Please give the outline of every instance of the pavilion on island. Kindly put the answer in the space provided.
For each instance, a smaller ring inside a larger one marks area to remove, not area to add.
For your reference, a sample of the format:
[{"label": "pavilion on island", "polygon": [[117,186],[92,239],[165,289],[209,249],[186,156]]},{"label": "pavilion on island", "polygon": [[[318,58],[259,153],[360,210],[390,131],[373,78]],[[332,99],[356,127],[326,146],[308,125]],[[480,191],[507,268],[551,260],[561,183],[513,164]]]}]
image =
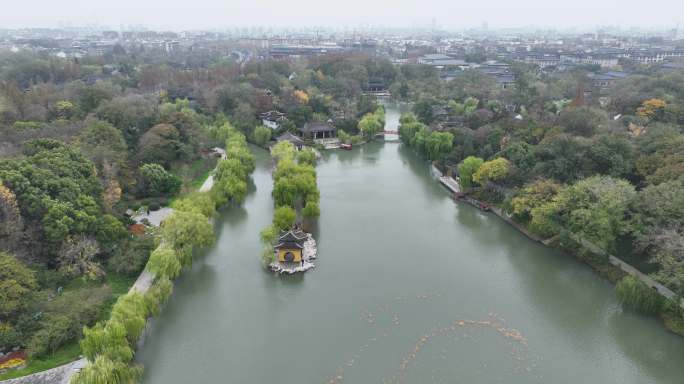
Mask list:
[{"label": "pavilion on island", "polygon": [[283,266],[287,267],[291,267],[304,264],[303,252],[304,248],[304,244],[307,239],[307,234],[299,229],[293,229],[288,231],[282,231],[279,237],[278,243],[275,247],[276,257],[277,262]]}]

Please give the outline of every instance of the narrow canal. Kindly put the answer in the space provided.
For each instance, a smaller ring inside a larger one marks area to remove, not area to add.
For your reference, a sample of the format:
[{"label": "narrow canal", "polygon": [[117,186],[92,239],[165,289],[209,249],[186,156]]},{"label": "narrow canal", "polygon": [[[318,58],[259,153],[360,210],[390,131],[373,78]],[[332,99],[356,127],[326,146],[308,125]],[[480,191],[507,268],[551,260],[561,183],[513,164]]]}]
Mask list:
[{"label": "narrow canal", "polygon": [[[260,265],[258,233],[272,218],[270,161],[266,152],[259,152],[252,190],[243,208],[230,208],[218,218],[218,241],[177,281],[175,293],[159,318],[153,321],[138,359],[145,367],[144,384],[229,383],[615,383],[684,383],[684,340],[668,333],[656,320],[620,310],[612,286],[575,259],[532,242],[496,218],[467,206],[454,204],[447,193],[430,175],[428,165],[399,143],[375,143],[349,151],[328,152],[317,167],[321,197],[321,213],[317,233],[319,256],[316,268],[302,276],[280,277],[264,272]],[[388,129],[397,125],[398,111],[388,109]]]}]

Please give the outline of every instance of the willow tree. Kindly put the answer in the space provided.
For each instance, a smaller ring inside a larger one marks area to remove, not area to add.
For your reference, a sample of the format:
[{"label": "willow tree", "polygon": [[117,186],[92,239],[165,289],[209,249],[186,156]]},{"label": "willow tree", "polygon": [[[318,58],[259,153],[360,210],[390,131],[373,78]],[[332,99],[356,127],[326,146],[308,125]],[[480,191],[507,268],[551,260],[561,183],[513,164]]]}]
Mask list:
[{"label": "willow tree", "polygon": [[157,276],[163,276],[172,279],[178,276],[182,269],[181,263],[175,251],[167,246],[161,245],[151,253],[146,267],[149,272],[153,273]]},{"label": "willow tree", "polygon": [[435,131],[430,133],[425,143],[426,151],[430,160],[440,160],[450,153],[453,147],[453,141],[454,137],[452,133],[448,132],[439,132]]},{"label": "willow tree", "polygon": [[276,229],[281,230],[286,230],[292,227],[296,220],[296,213],[294,209],[288,206],[281,206],[275,209],[273,220],[273,224]]},{"label": "willow tree", "polygon": [[[359,121],[358,126],[359,131],[365,136],[371,140],[375,135],[381,131],[384,125],[384,121],[380,119],[378,115],[374,113],[372,113],[367,114]],[[384,112],[382,115],[384,119]]]},{"label": "willow tree", "polygon": [[137,292],[132,292],[119,297],[112,309],[111,317],[109,322],[117,322],[121,324],[125,327],[128,341],[132,345],[138,340],[145,327],[146,319],[150,313],[144,295]]},{"label": "willow tree", "polygon": [[192,256],[193,250],[197,247],[205,247],[211,245],[214,241],[214,237],[213,226],[205,216],[196,212],[192,212],[176,211],[162,223],[161,231],[162,241],[172,247],[180,256],[181,265],[190,265],[192,261]]},{"label": "willow tree", "polygon": [[98,356],[95,361],[88,365],[71,378],[71,384],[133,384],[137,383],[142,375],[142,368],[138,366],[132,366],[120,361],[112,360],[104,356]]},{"label": "willow tree", "polygon": [[465,158],[462,163],[458,165],[458,170],[461,187],[468,188],[472,187],[473,178],[473,174],[477,171],[484,161],[482,158],[477,157],[473,156],[468,156],[470,157]]},{"label": "willow tree", "polygon": [[125,326],[117,322],[111,322],[109,321],[105,323],[99,322],[91,328],[85,327],[83,331],[83,338],[80,343],[81,350],[83,354],[91,363],[95,361],[98,356],[103,356],[113,361],[119,361],[127,363],[131,361],[133,357],[133,351],[127,339],[127,335]]}]

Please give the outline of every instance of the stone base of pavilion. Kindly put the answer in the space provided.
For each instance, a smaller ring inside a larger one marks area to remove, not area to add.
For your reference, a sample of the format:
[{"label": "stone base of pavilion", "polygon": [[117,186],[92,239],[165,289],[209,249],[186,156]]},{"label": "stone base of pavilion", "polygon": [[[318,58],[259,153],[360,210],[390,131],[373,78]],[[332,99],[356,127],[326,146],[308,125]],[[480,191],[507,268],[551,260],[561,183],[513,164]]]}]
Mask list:
[{"label": "stone base of pavilion", "polygon": [[314,261],[317,256],[317,246],[315,240],[311,234],[307,234],[307,238],[304,243],[302,255],[303,263],[283,263],[275,261],[268,266],[274,272],[281,274],[292,274],[306,271],[315,267]]}]

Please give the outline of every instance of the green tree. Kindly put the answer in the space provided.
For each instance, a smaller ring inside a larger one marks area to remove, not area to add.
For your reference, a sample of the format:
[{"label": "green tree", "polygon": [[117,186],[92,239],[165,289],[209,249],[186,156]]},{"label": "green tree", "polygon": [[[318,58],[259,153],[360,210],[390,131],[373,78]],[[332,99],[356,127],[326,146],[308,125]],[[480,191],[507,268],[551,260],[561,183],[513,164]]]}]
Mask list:
[{"label": "green tree", "polygon": [[30,296],[37,287],[37,283],[33,271],[25,266],[13,256],[4,252],[0,252],[0,319],[9,317],[27,308]]},{"label": "green tree", "polygon": [[383,129],[383,125],[381,121],[376,114],[371,114],[367,114],[359,121],[358,126],[359,131],[367,138],[372,139],[378,133]]},{"label": "green tree", "polygon": [[658,280],[667,285],[677,292],[684,293],[684,229],[684,223],[682,219],[684,215],[684,179],[649,186],[640,191],[630,203],[629,212],[629,232],[634,239],[637,250],[644,253],[649,259],[660,267],[655,276]]},{"label": "green tree", "polygon": [[194,192],[185,196],[184,198],[178,199],[173,202],[172,206],[175,210],[184,211],[192,211],[200,213],[208,218],[213,217],[216,211],[215,201],[212,199],[211,194],[198,192]]},{"label": "green tree", "polygon": [[105,322],[99,322],[94,326],[89,328],[85,327],[83,330],[83,337],[80,343],[81,351],[91,364],[99,357],[105,357],[113,361],[127,363],[131,361],[134,353],[127,339],[126,327],[121,323],[110,321]]},{"label": "green tree", "polygon": [[432,131],[427,139],[426,146],[427,153],[430,160],[440,160],[450,153],[453,147],[453,141],[454,137],[452,133],[448,132],[442,132]]},{"label": "green tree", "polygon": [[560,124],[566,132],[581,136],[590,136],[594,134],[599,127],[607,122],[607,116],[605,112],[597,108],[583,107],[573,108],[564,110],[560,115],[559,122]]},{"label": "green tree", "polygon": [[176,211],[162,223],[161,232],[162,240],[172,247],[181,256],[180,260],[182,265],[190,265],[192,260],[192,254],[195,248],[210,246],[214,241],[214,237],[213,226],[205,216],[196,212],[192,212]]},{"label": "green tree", "polygon": [[435,101],[429,98],[422,97],[413,105],[412,111],[419,120],[423,123],[428,125],[432,123],[434,120],[433,112],[432,108],[435,103]]},{"label": "green tree", "polygon": [[40,230],[40,235],[52,245],[45,250],[48,255],[55,255],[58,246],[67,235],[80,233],[93,234],[98,231],[98,218],[102,213],[101,197],[102,189],[93,164],[82,156],[77,150],[58,141],[46,139],[38,139],[25,142],[24,149],[25,158],[0,160],[0,177],[4,186],[14,193],[23,219]]},{"label": "green tree", "polygon": [[277,161],[281,159],[289,158],[290,159],[294,158],[296,150],[293,144],[287,141],[279,142],[271,148],[271,156]]},{"label": "green tree", "polygon": [[635,188],[627,181],[604,176],[593,176],[561,190],[555,201],[557,205],[557,212],[563,225],[573,233],[593,242],[604,249],[612,249],[618,236],[626,231],[627,227],[626,210],[630,201],[635,197]]},{"label": "green tree", "polygon": [[260,125],[254,128],[253,137],[254,143],[260,146],[265,146],[269,142],[271,138],[272,131],[270,128]]},{"label": "green tree", "polygon": [[422,129],[425,129],[425,126],[421,123],[417,121],[416,116],[412,113],[406,113],[401,115],[400,119],[399,132],[400,137],[403,142],[410,144],[412,139],[415,137],[416,133]]},{"label": "green tree", "polygon": [[181,263],[175,251],[167,246],[160,246],[151,253],[147,264],[146,269],[158,276],[164,276],[170,279],[176,278],[180,273],[182,268]]},{"label": "green tree", "polygon": [[303,149],[297,153],[297,162],[300,164],[304,164],[308,165],[313,166],[316,164],[316,154],[313,150],[309,148],[304,148],[306,149]]},{"label": "green tree", "polygon": [[562,187],[554,181],[546,179],[541,179],[528,184],[512,199],[511,204],[514,217],[519,220],[529,223],[530,229],[544,236],[550,236],[557,233],[558,229],[558,224],[555,215],[558,210],[557,205],[556,198]]},{"label": "green tree", "polygon": [[174,161],[180,159],[183,155],[183,141],[180,132],[173,124],[158,124],[149,129],[139,140],[137,148],[137,159],[142,162],[152,163],[153,162],[162,164],[168,166]]},{"label": "green tree", "polygon": [[138,383],[142,373],[142,368],[137,366],[132,366],[124,362],[112,360],[104,356],[98,356],[93,362],[89,364],[79,372],[72,377],[71,384],[133,384]]},{"label": "green tree", "polygon": [[286,230],[290,228],[294,225],[296,219],[296,215],[295,210],[288,206],[281,206],[276,208],[274,214],[273,223],[274,227],[280,230]]},{"label": "green tree", "polygon": [[228,176],[216,179],[211,191],[212,197],[216,203],[217,206],[222,206],[229,202],[233,202],[240,203],[244,201],[247,193],[247,184],[245,180],[235,175],[230,175]]},{"label": "green tree", "polygon": [[139,179],[138,189],[141,196],[159,196],[176,194],[180,189],[182,182],[178,177],[168,172],[159,164],[144,164],[139,169],[140,178]]},{"label": "green tree", "polygon": [[120,130],[115,127],[108,122],[96,119],[91,119],[86,122],[86,127],[82,132],[80,136],[80,150],[101,169],[105,162],[121,165],[126,159],[127,147],[124,137]]},{"label": "green tree", "polygon": [[466,188],[470,188],[473,183],[473,176],[477,171],[484,161],[483,159],[473,156],[468,156],[458,166],[458,170],[460,183],[461,187]]}]

